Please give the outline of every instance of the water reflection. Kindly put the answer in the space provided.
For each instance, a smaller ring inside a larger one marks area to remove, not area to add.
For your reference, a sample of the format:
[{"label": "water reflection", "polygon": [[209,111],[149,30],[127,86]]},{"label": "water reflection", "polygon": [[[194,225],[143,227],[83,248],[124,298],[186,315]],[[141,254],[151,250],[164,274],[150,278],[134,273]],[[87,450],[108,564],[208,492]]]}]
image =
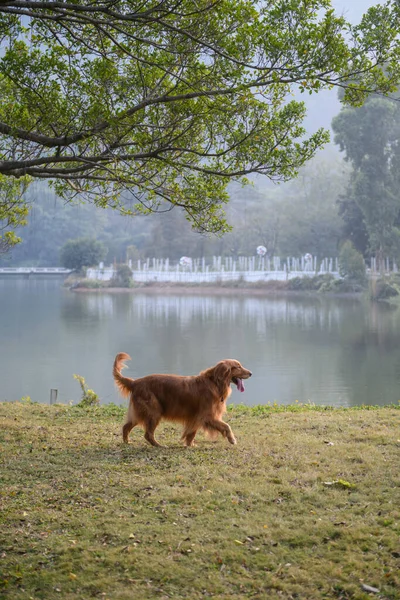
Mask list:
[{"label": "water reflection", "polygon": [[[330,330],[341,322],[343,306],[349,307],[349,301],[339,300],[329,302],[316,299],[294,299],[280,298],[268,299],[257,297],[244,298],[209,296],[149,295],[144,293],[134,294],[89,293],[77,294],[75,298],[70,298],[64,305],[66,319],[70,318],[70,312],[75,315],[79,312],[82,317],[96,320],[113,318],[122,311],[128,310],[132,317],[143,320],[165,322],[173,320],[182,328],[190,326],[196,319],[204,322],[221,321],[229,323],[241,321],[254,322],[258,331],[263,334],[270,323],[282,322],[310,329]],[[358,301],[354,301],[358,306]]]},{"label": "water reflection", "polygon": [[83,375],[105,402],[120,401],[114,387],[110,371],[115,352],[126,351],[132,355],[129,374],[134,377],[153,372],[171,372],[193,374],[223,358],[236,357],[253,371],[254,377],[247,383],[245,395],[233,392],[231,401],[251,404],[301,402],[340,405],[398,402],[398,387],[400,376],[400,353],[397,342],[400,326],[400,311],[386,305],[363,303],[358,300],[317,297],[289,297],[176,295],[91,293],[79,294],[61,289],[58,281],[16,281],[0,281],[0,373],[2,384],[0,399],[14,399],[29,394],[35,401],[48,401],[50,387],[59,388],[59,398],[65,402],[79,399],[79,387],[73,379],[74,372]]}]

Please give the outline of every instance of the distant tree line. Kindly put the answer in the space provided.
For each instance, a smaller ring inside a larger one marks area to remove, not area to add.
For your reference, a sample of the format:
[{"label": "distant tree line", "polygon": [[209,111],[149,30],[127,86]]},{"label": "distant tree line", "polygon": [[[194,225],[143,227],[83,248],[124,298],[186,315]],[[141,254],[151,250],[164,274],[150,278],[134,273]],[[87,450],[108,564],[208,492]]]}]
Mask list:
[{"label": "distant tree line", "polygon": [[361,108],[343,108],[339,115],[334,118],[332,126],[335,133],[335,141],[344,153],[345,159],[351,168],[349,180],[344,194],[340,195],[338,200],[340,217],[343,219],[344,235],[353,242],[356,248],[364,254],[374,255],[381,261],[388,256],[398,259],[400,255],[400,109],[399,98],[386,98],[371,96]]},{"label": "distant tree line", "polygon": [[21,230],[22,242],[13,249],[11,255],[1,258],[1,264],[60,265],[60,250],[69,239],[94,238],[106,246],[105,263],[124,263],[128,258],[163,257],[178,259],[185,254],[194,257],[218,255],[227,256],[253,255],[258,245],[265,245],[269,255],[298,256],[308,253],[322,257],[337,256],[343,243],[348,239],[367,260],[373,255],[382,261],[387,257],[400,261],[400,103],[388,98],[371,96],[362,107],[342,109],[333,122],[335,142],[344,154],[344,162],[334,150],[323,152],[301,169],[298,178],[281,185],[266,184],[263,178],[256,179],[253,186],[234,184],[229,187],[230,200],[227,211],[228,222],[232,225],[232,231],[220,237],[194,233],[181,210],[177,209],[156,215],[123,217],[111,209],[100,210],[89,204],[64,204],[45,183],[32,183],[25,197],[31,207],[27,227]]},{"label": "distant tree line", "polygon": [[272,185],[261,187],[263,180],[257,180],[254,186],[230,186],[230,201],[226,216],[234,229],[221,237],[194,232],[182,212],[177,209],[163,214],[133,217],[124,217],[109,209],[101,210],[89,204],[64,204],[46,184],[33,183],[26,196],[32,205],[28,220],[28,226],[21,230],[22,241],[8,256],[0,258],[0,264],[49,266],[60,264],[60,250],[69,239],[90,238],[103,242],[107,250],[104,261],[110,263],[148,257],[166,257],[177,259],[184,255],[195,257],[218,255],[228,256],[253,255],[257,246],[261,244],[266,246],[269,255],[298,256],[307,252],[321,256],[336,256],[341,238],[343,223],[338,214],[337,195],[340,191],[344,192],[348,177],[336,155],[325,155],[313,161],[301,171],[299,178],[283,185]]}]

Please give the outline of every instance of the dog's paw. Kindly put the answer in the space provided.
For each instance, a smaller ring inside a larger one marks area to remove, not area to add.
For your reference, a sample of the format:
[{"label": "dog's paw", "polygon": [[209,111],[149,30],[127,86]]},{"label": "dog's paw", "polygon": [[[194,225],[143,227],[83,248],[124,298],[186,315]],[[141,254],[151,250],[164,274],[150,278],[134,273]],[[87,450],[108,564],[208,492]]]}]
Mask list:
[{"label": "dog's paw", "polygon": [[195,441],[193,440],[189,442],[186,440],[184,440],[184,447],[188,448],[193,447],[197,446],[196,445]]},{"label": "dog's paw", "polygon": [[232,436],[233,437],[229,437],[228,440],[232,445],[238,444],[237,443],[237,442],[236,438]]}]

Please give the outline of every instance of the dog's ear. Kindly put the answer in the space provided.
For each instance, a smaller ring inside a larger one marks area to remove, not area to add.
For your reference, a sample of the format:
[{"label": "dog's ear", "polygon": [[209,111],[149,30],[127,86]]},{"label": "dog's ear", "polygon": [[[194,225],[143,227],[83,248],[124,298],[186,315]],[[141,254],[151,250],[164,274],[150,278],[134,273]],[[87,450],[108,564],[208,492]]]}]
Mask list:
[{"label": "dog's ear", "polygon": [[221,391],[224,391],[227,385],[229,385],[231,373],[231,370],[228,364],[224,361],[220,361],[214,368],[213,378],[216,384]]}]

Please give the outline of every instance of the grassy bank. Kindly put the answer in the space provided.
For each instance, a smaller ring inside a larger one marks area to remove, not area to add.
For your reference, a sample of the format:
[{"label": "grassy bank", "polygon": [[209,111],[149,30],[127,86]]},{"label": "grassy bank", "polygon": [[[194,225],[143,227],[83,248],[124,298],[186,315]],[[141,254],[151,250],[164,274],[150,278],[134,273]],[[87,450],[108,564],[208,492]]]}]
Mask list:
[{"label": "grassy bank", "polygon": [[205,283],[192,283],[151,281],[144,283],[135,282],[131,279],[121,288],[115,280],[105,281],[82,279],[73,274],[65,280],[64,285],[76,292],[88,292],[133,293],[142,291],[158,293],[162,292],[189,293],[199,293],[208,294],[212,293],[227,294],[232,293],[253,294],[300,293],[321,293],[339,295],[360,295],[367,290],[358,283],[336,278],[332,274],[316,275],[291,278],[293,279],[250,282],[243,279]]},{"label": "grassy bank", "polygon": [[[294,410],[234,408],[227,417],[239,441],[234,448],[221,439],[213,443],[200,435],[196,447],[188,450],[179,445],[179,429],[169,425],[160,427],[158,438],[167,448],[147,447],[139,430],[134,430],[130,446],[121,445],[120,429],[125,411],[117,407],[69,407],[2,403],[0,407],[0,433],[1,459],[0,597],[14,599],[119,599],[278,598],[400,598],[400,496],[399,489],[400,411],[394,407],[366,410],[314,410],[305,407]],[[367,586],[380,590],[374,594]]]}]

